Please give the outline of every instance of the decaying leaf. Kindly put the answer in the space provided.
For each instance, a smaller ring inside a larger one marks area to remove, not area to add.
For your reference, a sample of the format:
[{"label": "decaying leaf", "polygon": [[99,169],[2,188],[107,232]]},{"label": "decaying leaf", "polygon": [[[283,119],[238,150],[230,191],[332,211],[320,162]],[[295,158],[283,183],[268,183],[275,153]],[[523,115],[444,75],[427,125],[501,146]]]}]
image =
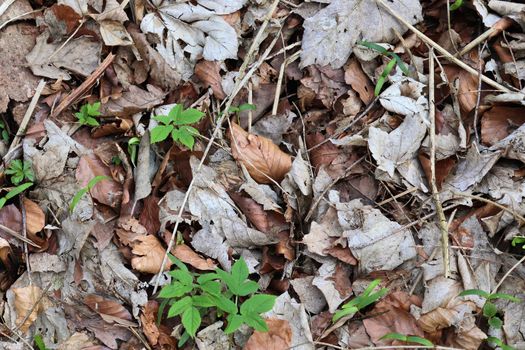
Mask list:
[{"label": "decaying leaf", "polygon": [[123,307],[121,303],[98,295],[93,294],[89,294],[84,297],[84,303],[90,307],[94,311],[100,314],[103,319],[108,323],[112,323],[119,320],[125,320],[130,321],[132,317],[128,310]]},{"label": "decaying leaf", "polygon": [[[133,248],[132,252],[134,256],[131,261],[132,267],[138,271],[148,273],[155,274],[159,272],[166,251],[162,246],[159,240],[154,235],[149,235],[145,236],[139,236],[132,242]],[[169,270],[171,264],[169,261],[165,266],[164,270]]]},{"label": "decaying leaf", "polygon": [[192,266],[197,269],[205,271],[206,270],[211,270],[211,271],[215,270],[217,266],[215,264],[211,259],[206,259],[200,256],[195,252],[191,248],[185,244],[178,244],[173,248],[172,253],[174,256],[183,262]]},{"label": "decaying leaf", "polygon": [[27,229],[28,233],[33,234],[33,235],[40,231],[44,228],[45,224],[45,215],[40,206],[30,199],[24,198],[23,203],[25,208],[26,214]]},{"label": "decaying leaf", "polygon": [[46,297],[42,297],[42,291],[38,286],[32,285],[26,286],[28,287],[13,288],[13,292],[15,297],[15,309],[17,317],[16,322],[17,325],[23,333],[27,332],[29,328],[37,318],[48,306],[48,301]]},{"label": "decaying leaf", "polygon": [[255,331],[246,344],[244,348],[246,350],[257,350],[261,349],[278,350],[288,349],[290,347],[292,335],[292,329],[286,320],[274,319],[267,319],[266,322],[269,328],[268,332],[261,332]]},{"label": "decaying leaf", "polygon": [[122,198],[122,185],[112,179],[109,168],[95,155],[88,155],[81,157],[81,158],[76,171],[76,177],[82,187],[86,187],[91,180],[97,176],[106,176],[107,178],[97,183],[90,191],[91,196],[101,203],[110,206],[114,208],[118,206]]},{"label": "decaying leaf", "polygon": [[272,183],[272,180],[280,182],[291,168],[292,163],[290,156],[283,152],[270,140],[264,137],[250,134],[243,130],[239,125],[232,123],[232,127],[228,135],[231,141],[232,153],[235,159],[245,166],[253,179],[260,183]]}]

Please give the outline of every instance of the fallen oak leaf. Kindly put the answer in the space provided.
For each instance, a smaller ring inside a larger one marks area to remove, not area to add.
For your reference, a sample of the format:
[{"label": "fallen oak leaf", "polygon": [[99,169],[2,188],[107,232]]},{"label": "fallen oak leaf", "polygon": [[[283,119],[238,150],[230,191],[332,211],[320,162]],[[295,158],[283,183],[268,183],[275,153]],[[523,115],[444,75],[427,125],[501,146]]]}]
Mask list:
[{"label": "fallen oak leaf", "polygon": [[290,156],[279,149],[270,139],[249,133],[243,130],[239,125],[232,123],[228,135],[230,139],[233,157],[239,162],[244,165],[253,179],[259,183],[272,183],[272,180],[280,182],[291,168],[292,162]]},{"label": "fallen oak leaf", "polygon": [[244,350],[258,350],[262,349],[271,350],[284,350],[290,348],[292,337],[292,330],[288,321],[287,320],[273,319],[267,319],[266,322],[269,328],[268,332],[263,332],[255,331],[249,339],[244,348]]},{"label": "fallen oak leaf", "polygon": [[[155,274],[159,272],[166,251],[162,246],[159,240],[155,236],[149,235],[144,235],[136,238],[132,243],[133,247],[132,252],[134,256],[131,260],[132,268],[140,272]],[[171,266],[171,262],[168,261],[165,265],[164,271],[168,271]]]}]

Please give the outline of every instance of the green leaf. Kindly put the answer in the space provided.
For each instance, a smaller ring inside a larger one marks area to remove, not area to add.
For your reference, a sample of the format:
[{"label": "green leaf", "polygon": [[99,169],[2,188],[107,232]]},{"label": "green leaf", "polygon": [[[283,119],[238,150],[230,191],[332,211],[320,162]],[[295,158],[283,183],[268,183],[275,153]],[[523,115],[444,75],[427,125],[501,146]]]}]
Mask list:
[{"label": "green leaf", "polygon": [[98,116],[102,113],[99,112],[99,109],[101,104],[100,102],[96,102],[91,105],[92,104],[87,104],[87,108],[86,108],[88,116]]},{"label": "green leaf", "polygon": [[259,284],[258,283],[254,281],[249,280],[247,281],[246,281],[240,286],[238,290],[239,296],[246,296],[256,292],[259,288]]},{"label": "green leaf", "polygon": [[240,257],[233,265],[230,272],[234,280],[237,284],[239,286],[248,278],[249,274],[249,270],[247,265],[243,257]]},{"label": "green leaf", "polygon": [[171,254],[168,254],[168,257],[173,264],[174,264],[180,269],[184,271],[189,272],[189,271],[186,265],[180,260]]},{"label": "green leaf", "polygon": [[273,307],[275,302],[276,297],[272,295],[262,294],[260,295],[255,295],[247,300],[241,305],[240,310],[241,314],[244,315],[250,313],[256,313],[258,314],[270,311]]},{"label": "green leaf", "polygon": [[256,110],[256,106],[252,104],[246,103],[238,106],[239,113],[240,112],[251,110]]},{"label": "green leaf", "polygon": [[210,298],[215,304],[218,308],[225,312],[229,314],[236,314],[238,310],[237,311],[237,307],[234,302],[233,302],[224,296],[222,295],[213,295],[209,295]]},{"label": "green leaf", "polygon": [[382,54],[387,54],[388,52],[389,51],[385,48],[377,44],[365,41],[359,41],[358,44],[359,45],[363,46],[368,48],[379,52]]},{"label": "green leaf", "polygon": [[178,348],[182,348],[185,343],[190,339],[190,335],[185,330],[182,335],[177,344]]},{"label": "green leaf", "polygon": [[407,340],[405,340],[409,343],[414,343],[419,344],[425,346],[433,347],[434,345],[431,341],[421,337],[417,336],[407,336]]},{"label": "green leaf", "polygon": [[47,348],[43,340],[41,335],[40,334],[36,334],[33,339],[35,344],[39,350],[47,350]]},{"label": "green leaf", "polygon": [[150,135],[151,138],[150,141],[151,144],[160,142],[165,140],[170,134],[173,129],[173,125],[167,125],[165,126],[159,125],[157,126],[151,130]]},{"label": "green leaf", "polygon": [[243,323],[243,318],[241,315],[235,314],[230,314],[227,318],[228,324],[224,331],[226,334],[230,334],[236,331]]},{"label": "green leaf", "polygon": [[156,116],[154,116],[153,119],[158,121],[165,125],[169,125],[173,120],[170,116],[160,115]]},{"label": "green leaf", "polygon": [[109,180],[109,178],[108,176],[104,176],[98,175],[100,176],[96,176],[89,181],[86,187],[88,191],[90,191],[100,182],[104,180]]},{"label": "green leaf", "polygon": [[522,302],[520,301],[522,300],[514,296],[504,293],[493,293],[495,294],[490,294],[487,299],[489,300],[498,299],[504,299],[509,300],[516,303]]},{"label": "green leaf", "polygon": [[354,316],[353,315],[359,311],[357,307],[353,306],[351,307],[336,311],[332,318],[332,321],[335,322],[344,317],[350,315]]},{"label": "green leaf", "polygon": [[207,295],[197,295],[192,297],[193,303],[194,306],[203,307],[211,307],[216,306],[213,300]]},{"label": "green leaf", "polygon": [[192,150],[195,143],[195,141],[194,137],[190,133],[183,131],[180,130],[178,139],[179,139],[180,142],[189,149]]},{"label": "green leaf", "polygon": [[160,303],[159,308],[157,314],[157,320],[156,322],[157,326],[160,325],[162,317],[162,315],[164,311],[165,307],[166,307],[170,300],[169,299],[165,299]]},{"label": "green leaf", "polygon": [[488,319],[488,324],[492,327],[496,329],[500,329],[501,328],[503,324],[502,320],[498,317],[492,317]]},{"label": "green leaf", "polygon": [[187,310],[187,309],[193,305],[192,297],[188,296],[185,297],[175,302],[169,309],[167,317],[169,318],[174,317],[181,314]]},{"label": "green leaf", "polygon": [[252,313],[250,314],[242,315],[244,322],[256,330],[262,332],[267,332],[268,330],[268,326],[263,318],[257,314]]},{"label": "green leaf", "polygon": [[404,74],[408,76],[411,73],[409,73],[408,69],[403,61],[397,54],[393,53],[391,53],[391,56],[395,59],[398,66]]},{"label": "green leaf", "polygon": [[371,294],[367,296],[364,295],[360,297],[358,297],[359,300],[357,306],[359,310],[360,310],[371,304],[375,302],[388,293],[388,289],[387,288],[383,288],[378,291],[378,292]]},{"label": "green leaf", "polygon": [[90,126],[98,126],[100,125],[98,121],[94,118],[92,117],[88,117],[85,119],[85,123],[82,123]]},{"label": "green leaf", "polygon": [[86,188],[82,188],[76,193],[71,202],[69,207],[69,211],[72,212],[73,212],[74,209],[79,202],[82,197],[87,193],[87,189]]},{"label": "green leaf", "polygon": [[23,173],[21,174],[17,174],[11,177],[11,179],[12,183],[16,185],[20,184],[23,180],[24,179],[24,175]]},{"label": "green leaf", "polygon": [[0,199],[0,209],[3,208],[7,201],[5,197],[1,198]]},{"label": "green leaf", "polygon": [[480,296],[486,299],[488,299],[490,295],[489,294],[489,293],[482,290],[476,289],[468,289],[470,290],[466,290],[460,293],[459,296],[463,296],[476,295]]},{"label": "green leaf", "polygon": [[205,282],[200,284],[200,288],[205,292],[214,295],[220,295],[221,293],[221,285],[219,282],[213,281],[207,281]]},{"label": "green leaf", "polygon": [[386,334],[379,339],[381,340],[397,340],[401,341],[406,342],[408,337],[405,335],[399,333],[394,332]]},{"label": "green leaf", "polygon": [[189,292],[192,290],[192,286],[183,285],[183,284],[176,282],[172,283],[172,284],[164,286],[160,292],[159,295],[160,298],[175,298],[180,297]]},{"label": "green leaf", "polygon": [[201,323],[201,317],[197,308],[196,308],[192,306],[187,309],[186,309],[182,315],[182,316],[181,320],[184,327],[188,333],[192,338],[194,337]]},{"label": "green leaf", "polygon": [[218,274],[214,273],[204,273],[206,274],[201,274],[197,279],[197,283],[202,284],[209,281],[215,280],[219,278]]},{"label": "green leaf", "polygon": [[379,96],[383,86],[386,81],[386,79],[389,75],[395,66],[396,65],[396,61],[397,60],[393,59],[389,61],[377,82],[374,93],[375,93],[375,96]]},{"label": "green leaf", "polygon": [[488,343],[492,343],[496,345],[501,347],[503,344],[502,340],[499,339],[499,338],[492,336],[490,336],[485,339]]},{"label": "green leaf", "polygon": [[175,271],[170,271],[169,274],[184,285],[192,286],[193,282],[193,276],[188,271],[178,270],[173,270]]},{"label": "green leaf", "polygon": [[179,119],[183,109],[183,105],[181,104],[176,104],[170,111],[168,114],[168,115],[173,123],[174,123]]},{"label": "green leaf", "polygon": [[483,314],[485,317],[490,318],[496,315],[497,313],[497,306],[492,303],[487,301],[484,305],[482,311],[483,309]]},{"label": "green leaf", "polygon": [[193,124],[199,121],[199,120],[206,114],[196,109],[191,108],[181,112],[180,116],[176,119],[175,124],[178,125],[182,125]]},{"label": "green leaf", "polygon": [[16,196],[24,191],[33,185],[33,183],[29,182],[16,187],[8,192],[8,193],[5,197],[6,200],[8,200]]},{"label": "green leaf", "polygon": [[2,130],[2,139],[7,142],[9,139],[9,132],[8,134],[7,130]]},{"label": "green leaf", "polygon": [[454,11],[460,8],[463,4],[463,0],[456,0],[450,7],[450,11]]}]

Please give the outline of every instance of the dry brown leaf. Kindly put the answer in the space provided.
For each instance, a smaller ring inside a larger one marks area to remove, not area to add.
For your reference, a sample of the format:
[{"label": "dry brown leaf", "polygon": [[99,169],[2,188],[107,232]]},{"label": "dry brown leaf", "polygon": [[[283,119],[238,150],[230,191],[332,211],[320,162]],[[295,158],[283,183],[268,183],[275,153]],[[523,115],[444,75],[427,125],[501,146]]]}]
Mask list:
[{"label": "dry brown leaf", "polygon": [[221,84],[222,80],[220,73],[220,61],[209,61],[203,60],[196,64],[195,69],[195,76],[199,78],[205,86],[209,86],[212,90],[215,97],[220,100],[223,100],[226,96]]},{"label": "dry brown leaf", "polygon": [[149,343],[153,346],[157,345],[160,334],[159,328],[157,327],[156,320],[159,306],[157,302],[153,300],[151,300],[146,303],[140,316],[142,327],[144,334],[148,340]]},{"label": "dry brown leaf", "polygon": [[97,176],[107,176],[108,178],[97,183],[90,191],[91,196],[99,202],[109,206],[115,208],[119,205],[122,198],[122,185],[112,179],[110,170],[97,156],[90,154],[81,157],[80,161],[76,170],[76,178],[82,187],[87,186],[88,182]]},{"label": "dry brown leaf", "polygon": [[136,239],[141,236],[147,235],[147,229],[139,223],[139,221],[132,217],[126,217],[124,218],[120,218],[118,224],[118,228],[116,229],[116,233],[120,240],[122,244],[126,245],[130,245]]},{"label": "dry brown leaf", "polygon": [[14,303],[17,316],[16,323],[24,334],[37,318],[40,313],[48,307],[48,301],[46,297],[41,298],[42,294],[42,290],[38,287],[34,285],[28,285],[30,286],[19,288],[13,288],[13,292],[15,297]]},{"label": "dry brown leaf", "polygon": [[365,104],[369,104],[374,98],[374,86],[364,72],[361,66],[355,57],[349,60],[349,64],[345,68],[345,76],[344,76],[346,83],[350,85],[359,95],[361,99]]},{"label": "dry brown leaf", "polygon": [[109,316],[113,318],[130,321],[132,317],[129,311],[117,301],[105,298],[101,296],[93,294],[89,294],[84,297],[84,303],[90,308],[94,311],[100,314],[103,319],[106,320],[105,316]]},{"label": "dry brown leaf", "polygon": [[[132,252],[135,256],[131,260],[132,267],[139,272],[157,274],[160,270],[165,251],[160,242],[155,236],[148,235],[138,237],[132,242],[133,248]],[[171,262],[168,262],[165,266],[164,271],[170,270]]]},{"label": "dry brown leaf", "polygon": [[45,215],[40,206],[31,200],[24,197],[23,202],[25,208],[26,214],[26,221],[27,229],[28,233],[33,235],[42,230],[45,225]]},{"label": "dry brown leaf", "polygon": [[525,123],[525,108],[521,107],[499,106],[495,106],[483,114],[481,121],[481,137],[483,144],[492,145],[505,138],[524,123]]},{"label": "dry brown leaf", "polygon": [[165,94],[162,90],[152,85],[147,85],[147,90],[144,90],[136,86],[130,86],[128,90],[123,92],[121,97],[113,100],[110,100],[101,106],[100,110],[103,116],[124,116],[131,115],[138,112],[150,109],[158,105],[162,104]]},{"label": "dry brown leaf", "polygon": [[458,98],[461,110],[465,115],[475,108],[476,104],[477,104],[478,78],[474,75],[456,66],[449,65],[445,65],[444,68],[447,78],[450,84],[454,84],[456,80],[459,81],[459,89]]},{"label": "dry brown leaf", "polygon": [[233,157],[242,164],[244,165],[254,180],[260,183],[272,183],[271,178],[275,181],[280,182],[291,168],[292,161],[290,156],[282,151],[268,138],[247,133],[238,125],[233,122],[228,135],[230,139]]},{"label": "dry brown leaf", "polygon": [[288,321],[277,319],[267,319],[266,321],[269,328],[268,332],[263,332],[255,331],[245,345],[244,350],[286,350],[290,348],[292,337],[292,330]]},{"label": "dry brown leaf", "polygon": [[158,203],[159,199],[152,194],[144,199],[143,204],[144,205],[139,217],[139,223],[143,225],[146,230],[149,234],[158,234],[161,225],[159,217],[159,207]]},{"label": "dry brown leaf", "polygon": [[177,244],[172,250],[172,254],[177,258],[183,262],[192,266],[197,269],[205,271],[207,270],[212,271],[216,269],[216,264],[210,259],[205,259],[199,255],[188,246],[185,244]]}]

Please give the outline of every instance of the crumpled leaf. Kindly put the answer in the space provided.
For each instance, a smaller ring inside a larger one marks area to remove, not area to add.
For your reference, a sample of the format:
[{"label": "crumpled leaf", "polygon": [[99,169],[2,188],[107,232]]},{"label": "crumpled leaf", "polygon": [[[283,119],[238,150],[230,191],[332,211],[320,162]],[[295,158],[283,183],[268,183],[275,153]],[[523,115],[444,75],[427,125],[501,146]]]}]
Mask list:
[{"label": "crumpled leaf", "polygon": [[273,350],[278,350],[289,349],[290,347],[292,336],[292,330],[287,320],[273,319],[265,319],[269,329],[268,332],[263,332],[255,331],[245,345],[244,350],[258,350],[262,349]]},{"label": "crumpled leaf", "polygon": [[25,208],[26,214],[26,228],[28,233],[33,235],[40,231],[44,228],[45,224],[45,215],[40,206],[33,201],[29,199],[24,197],[23,202]]},{"label": "crumpled leaf", "polygon": [[[305,30],[302,42],[301,67],[316,64],[322,66],[331,64],[333,68],[339,68],[343,66],[353,51],[354,45],[360,40],[365,40],[371,42],[390,42],[397,40],[396,31],[402,35],[408,29],[385,11],[379,4],[374,1],[348,0],[332,0],[329,5],[312,16],[306,19],[303,26]],[[389,7],[397,12],[410,23],[414,24],[422,20],[422,8],[419,0],[394,0],[386,2]],[[369,25],[374,22],[373,30]]]},{"label": "crumpled leaf", "polygon": [[106,322],[111,323],[116,319],[131,321],[132,317],[128,310],[122,306],[122,304],[114,300],[109,299],[98,295],[93,294],[89,294],[84,297],[83,301],[87,305],[94,311],[100,314],[100,315]]},{"label": "crumpled leaf", "polygon": [[341,304],[352,295],[352,289],[349,277],[350,273],[349,267],[347,265],[333,261],[329,261],[320,266],[318,273],[320,275],[315,277],[312,283],[315,286],[322,292],[329,306],[329,312],[334,313]]},{"label": "crumpled leaf", "polygon": [[101,44],[85,36],[70,40],[64,47],[58,50],[63,44],[62,42],[49,43],[49,32],[46,31],[38,37],[35,47],[26,57],[29,66],[35,75],[42,76],[53,79],[59,79],[68,80],[72,77],[67,71],[86,77],[98,67],[100,60]]},{"label": "crumpled leaf", "polygon": [[[132,267],[136,270],[145,273],[157,274],[160,270],[163,259],[166,251],[162,246],[159,240],[153,235],[139,236],[132,242],[133,248],[132,252],[134,255],[131,260]],[[169,270],[171,264],[170,260],[165,264],[164,271]]]},{"label": "crumpled leaf", "polygon": [[312,284],[314,276],[305,276],[307,277],[297,278],[290,280],[290,282],[294,290],[298,295],[301,302],[304,306],[307,311],[314,314],[318,314],[323,310],[326,305],[326,300],[323,294],[317,287]]},{"label": "crumpled leaf", "polygon": [[162,104],[165,94],[162,90],[152,85],[147,85],[147,90],[144,90],[136,86],[130,86],[128,90],[123,92],[119,98],[109,100],[108,102],[101,105],[100,110],[101,114],[105,116],[125,116],[134,114],[138,112],[150,109],[158,105]]},{"label": "crumpled leaf", "polygon": [[230,350],[230,340],[228,336],[224,332],[222,328],[223,326],[223,321],[218,321],[213,324],[203,329],[196,334],[195,342],[199,350],[206,350],[210,349],[219,350]]},{"label": "crumpled leaf", "polygon": [[239,125],[233,123],[228,135],[230,139],[233,157],[246,167],[252,178],[259,183],[272,183],[271,178],[275,181],[280,182],[291,168],[292,164],[290,156],[282,151],[270,140],[264,137],[250,134],[243,130]]},{"label": "crumpled leaf", "polygon": [[105,20],[100,22],[100,32],[105,45],[108,46],[125,46],[132,45],[133,42],[130,35],[127,31],[123,24],[117,21],[109,20]]},{"label": "crumpled leaf", "polygon": [[85,187],[91,180],[97,176],[107,176],[107,178],[97,183],[90,191],[91,196],[101,203],[109,206],[115,208],[118,206],[122,198],[122,185],[112,179],[110,169],[95,155],[88,155],[81,157],[76,172],[76,177],[82,187]]},{"label": "crumpled leaf", "polygon": [[216,264],[210,259],[206,259],[200,256],[195,252],[186,244],[178,244],[172,249],[172,254],[177,258],[183,262],[192,266],[197,269],[204,271],[208,270],[213,272],[217,268]]}]

